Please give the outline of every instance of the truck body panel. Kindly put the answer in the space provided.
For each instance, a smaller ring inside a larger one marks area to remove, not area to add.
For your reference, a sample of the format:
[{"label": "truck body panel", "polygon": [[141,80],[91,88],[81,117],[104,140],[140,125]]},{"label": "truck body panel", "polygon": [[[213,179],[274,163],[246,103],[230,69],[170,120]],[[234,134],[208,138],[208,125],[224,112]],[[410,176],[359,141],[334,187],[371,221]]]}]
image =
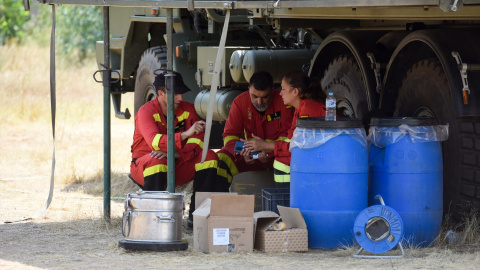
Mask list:
[{"label": "truck body panel", "polygon": [[[227,48],[221,70],[221,79],[216,98],[213,135],[218,136],[211,140],[211,148],[222,147],[221,135],[229,107],[235,95],[247,89],[247,83],[252,70],[265,69],[276,76],[276,84],[289,69],[300,69],[321,80],[325,92],[334,92],[337,99],[337,110],[341,115],[362,119],[367,127],[371,116],[432,117],[440,124],[449,124],[449,139],[442,144],[444,161],[444,211],[459,219],[468,215],[472,209],[480,210],[480,75],[480,0],[408,0],[404,1],[390,0],[347,0],[207,1],[76,0],[39,0],[45,4],[59,4],[108,6],[110,14],[110,42],[111,68],[120,74],[120,81],[112,85],[112,93],[135,92],[135,111],[143,104],[153,97],[151,87],[136,72],[141,68],[154,68],[142,66],[146,59],[152,60],[157,68],[165,68],[166,24],[166,8],[173,9],[173,69],[181,73],[187,85],[193,90],[183,97],[194,104],[199,115],[205,115],[212,76],[211,72],[219,43],[226,10],[232,10],[226,44]],[[418,76],[433,75],[441,81],[410,86],[416,79],[417,72]],[[96,43],[98,63],[103,63],[103,40]],[[437,82],[440,89],[431,88]]]}]

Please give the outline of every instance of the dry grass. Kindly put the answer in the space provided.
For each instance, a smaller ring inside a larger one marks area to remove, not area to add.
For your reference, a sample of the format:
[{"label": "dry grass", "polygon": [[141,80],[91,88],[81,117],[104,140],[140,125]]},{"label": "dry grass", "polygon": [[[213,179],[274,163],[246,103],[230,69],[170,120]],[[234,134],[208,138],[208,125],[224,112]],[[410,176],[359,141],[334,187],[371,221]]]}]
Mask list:
[{"label": "dry grass", "polygon": [[[0,134],[9,143],[18,144],[17,152],[11,153],[10,158],[29,165],[29,170],[9,172],[6,162],[3,158],[0,177],[13,176],[30,176],[35,171],[49,172],[52,153],[52,137],[44,130],[52,131],[50,107],[49,70],[49,47],[19,46],[13,44],[0,48],[0,117],[2,121],[2,129]],[[103,87],[92,79],[92,74],[97,68],[94,59],[89,59],[83,66],[70,65],[57,60],[56,87],[56,127],[55,131],[56,161],[56,181],[60,184],[76,184],[95,180],[103,166]],[[133,120],[123,121],[112,117],[112,170],[119,174],[128,172],[130,154],[129,149],[133,131]],[[124,95],[123,106],[133,107],[133,95]],[[37,131],[42,131],[43,137],[34,136]],[[28,162],[24,161],[24,153],[28,153]]]},{"label": "dry grass", "polygon": [[[114,198],[139,189],[127,178],[130,162],[130,148],[133,132],[133,120],[120,120],[112,117],[112,162],[112,218],[110,223],[104,223],[102,198],[103,188],[103,87],[92,80],[92,74],[97,68],[93,59],[88,60],[81,67],[60,62],[57,71],[57,94],[55,191],[52,203],[46,214],[32,221],[8,224],[2,222],[34,214],[43,206],[47,197],[53,145],[51,131],[48,62],[49,48],[10,45],[0,47],[0,130],[0,198],[2,247],[0,251],[0,269],[82,269],[87,266],[94,269],[113,268],[124,269],[126,265],[144,269],[150,268],[189,269],[255,269],[276,268],[325,269],[480,269],[479,247],[475,245],[458,245],[466,243],[479,243],[479,221],[473,218],[460,227],[455,227],[459,240],[455,243],[449,243],[444,239],[445,231],[453,229],[447,225],[440,235],[434,248],[408,248],[404,259],[364,260],[352,258],[358,247],[349,247],[333,251],[310,250],[306,253],[285,253],[273,254],[258,252],[243,254],[203,254],[193,250],[193,237],[190,232],[183,235],[189,242],[189,250],[182,252],[172,252],[167,255],[153,252],[136,252],[126,251],[117,247],[118,241],[123,239],[120,228],[123,209],[123,200]],[[133,108],[133,95],[123,95],[123,107]],[[190,190],[192,185],[179,188],[176,192],[184,192]]]}]

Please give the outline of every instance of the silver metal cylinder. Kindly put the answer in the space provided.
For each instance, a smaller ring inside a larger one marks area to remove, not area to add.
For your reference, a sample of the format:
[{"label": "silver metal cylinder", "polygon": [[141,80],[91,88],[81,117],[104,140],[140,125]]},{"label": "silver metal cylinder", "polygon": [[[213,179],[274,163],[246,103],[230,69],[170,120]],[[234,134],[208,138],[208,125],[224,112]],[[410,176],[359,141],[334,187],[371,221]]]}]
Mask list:
[{"label": "silver metal cylinder", "polygon": [[[215,121],[225,121],[228,117],[229,111],[232,103],[236,96],[237,96],[243,91],[233,90],[229,90],[219,89],[216,94],[214,107],[212,119]],[[194,103],[195,108],[198,114],[202,118],[206,119],[207,110],[209,105],[210,91],[206,90],[202,90],[196,97]]]},{"label": "silver metal cylinder", "polygon": [[182,241],[182,224],[184,207],[183,194],[163,192],[143,191],[126,194],[127,196],[125,203],[125,210],[123,217],[122,231],[127,240],[137,241],[158,242],[171,242]]},{"label": "silver metal cylinder", "polygon": [[296,50],[251,50],[246,52],[242,62],[243,75],[248,82],[253,74],[258,71],[268,71],[272,76],[275,83],[280,83],[284,75],[289,72],[295,70],[301,70],[303,65],[309,63],[313,57],[315,52],[314,50],[302,49]]},{"label": "silver metal cylinder", "polygon": [[242,66],[243,61],[245,53],[248,51],[246,50],[237,50],[232,53],[230,60],[229,67],[231,76],[233,80],[237,83],[247,83],[247,81],[244,76]]}]

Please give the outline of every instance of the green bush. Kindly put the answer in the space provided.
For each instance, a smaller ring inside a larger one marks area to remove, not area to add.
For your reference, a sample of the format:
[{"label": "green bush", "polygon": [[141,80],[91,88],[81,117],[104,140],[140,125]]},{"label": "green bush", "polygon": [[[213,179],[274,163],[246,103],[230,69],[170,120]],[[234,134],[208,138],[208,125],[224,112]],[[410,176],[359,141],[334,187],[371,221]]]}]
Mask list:
[{"label": "green bush", "polygon": [[[56,36],[57,54],[65,58],[72,60],[82,60],[95,51],[95,45],[97,40],[103,40],[103,24],[101,7],[91,6],[56,5]],[[35,0],[30,0],[31,10],[25,13],[22,0],[0,0],[0,45],[10,42],[35,42],[41,45],[49,44],[52,18],[52,9],[50,5],[40,4]]]},{"label": "green bush", "polygon": [[80,60],[84,59],[88,54],[95,51],[95,45],[97,40],[103,40],[103,29],[102,12],[101,7],[89,6],[78,6],[65,5],[57,7],[56,38],[57,36],[58,46],[62,49],[62,54],[71,56],[78,55]]},{"label": "green bush", "polygon": [[16,39],[20,41],[24,33],[24,27],[26,22],[30,19],[29,12],[24,11],[23,1],[17,0],[0,0],[0,46],[12,39]]}]

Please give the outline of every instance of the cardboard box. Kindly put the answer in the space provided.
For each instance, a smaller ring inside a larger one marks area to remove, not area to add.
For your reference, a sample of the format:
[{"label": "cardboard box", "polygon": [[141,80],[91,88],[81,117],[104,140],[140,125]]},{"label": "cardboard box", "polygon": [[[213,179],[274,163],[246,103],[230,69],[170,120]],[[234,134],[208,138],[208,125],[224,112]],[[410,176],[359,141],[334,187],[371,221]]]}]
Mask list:
[{"label": "cardboard box", "polygon": [[269,231],[270,226],[280,219],[276,213],[270,211],[266,211],[254,213],[254,217],[256,226],[255,243],[255,249],[270,252],[277,252],[308,251],[308,233],[306,224],[301,214],[299,209],[280,206],[278,206],[282,221],[286,223],[287,229],[283,231]]},{"label": "cardboard box", "polygon": [[203,252],[235,252],[242,251],[249,252],[253,251],[254,235],[254,222],[253,218],[254,200],[254,195],[217,194],[200,195],[206,199],[197,207],[193,214],[194,229],[194,249]]},{"label": "cardboard box", "polygon": [[232,183],[230,189],[231,192],[236,192],[241,195],[255,195],[255,203],[254,210],[255,212],[262,211],[262,189],[269,188],[275,188],[274,174],[273,170],[268,170],[264,171],[253,171],[243,172],[238,174],[233,177]]}]

